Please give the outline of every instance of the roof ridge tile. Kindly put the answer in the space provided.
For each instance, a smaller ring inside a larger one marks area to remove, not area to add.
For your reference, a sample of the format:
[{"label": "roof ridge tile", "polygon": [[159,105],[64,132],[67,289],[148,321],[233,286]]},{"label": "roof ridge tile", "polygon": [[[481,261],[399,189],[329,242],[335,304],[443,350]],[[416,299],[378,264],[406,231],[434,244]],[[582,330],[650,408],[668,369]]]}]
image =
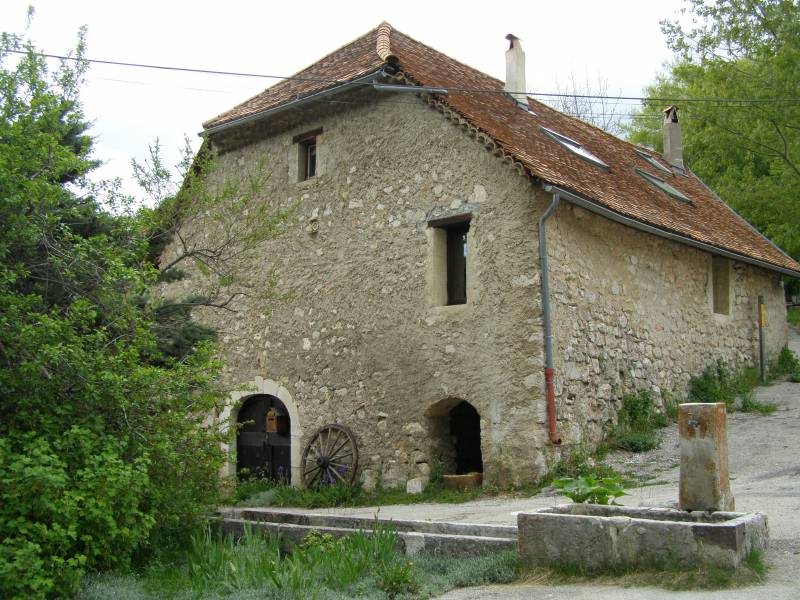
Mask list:
[{"label": "roof ridge tile", "polygon": [[376,41],[376,51],[379,57],[385,62],[394,57],[394,56],[391,50],[391,35],[393,28],[387,21],[383,21],[377,28]]}]

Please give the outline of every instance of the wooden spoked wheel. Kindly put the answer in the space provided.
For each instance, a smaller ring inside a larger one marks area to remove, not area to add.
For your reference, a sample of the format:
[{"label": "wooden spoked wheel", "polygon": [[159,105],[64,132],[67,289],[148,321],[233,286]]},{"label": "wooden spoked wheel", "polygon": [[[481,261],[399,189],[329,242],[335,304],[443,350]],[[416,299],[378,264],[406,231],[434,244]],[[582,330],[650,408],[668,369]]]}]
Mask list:
[{"label": "wooden spoked wheel", "polygon": [[347,427],[336,424],[330,424],[322,427],[313,434],[306,445],[302,458],[302,477],[304,486],[310,488],[339,483],[351,483],[355,481],[358,464],[358,450],[354,434]]}]

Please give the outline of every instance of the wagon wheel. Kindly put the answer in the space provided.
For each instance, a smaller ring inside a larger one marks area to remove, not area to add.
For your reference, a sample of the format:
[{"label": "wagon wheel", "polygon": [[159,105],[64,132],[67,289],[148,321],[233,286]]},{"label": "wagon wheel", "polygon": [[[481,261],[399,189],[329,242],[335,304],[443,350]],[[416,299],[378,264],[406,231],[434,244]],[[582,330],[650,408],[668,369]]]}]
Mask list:
[{"label": "wagon wheel", "polygon": [[348,428],[337,424],[330,424],[322,427],[313,434],[305,448],[302,459],[302,478],[304,486],[308,488],[339,483],[351,483],[355,480],[358,463],[358,451],[355,436]]}]

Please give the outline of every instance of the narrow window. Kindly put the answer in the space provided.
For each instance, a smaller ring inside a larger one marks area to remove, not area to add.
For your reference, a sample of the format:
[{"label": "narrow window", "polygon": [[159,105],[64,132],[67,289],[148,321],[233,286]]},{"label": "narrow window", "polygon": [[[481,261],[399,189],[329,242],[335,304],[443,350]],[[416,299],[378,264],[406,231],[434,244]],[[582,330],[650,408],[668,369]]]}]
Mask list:
[{"label": "narrow window", "polygon": [[306,180],[315,177],[317,173],[317,148],[316,135],[299,142],[300,154],[300,170],[301,180]]},{"label": "narrow window", "polygon": [[730,263],[727,259],[717,256],[712,256],[712,286],[713,308],[714,313],[726,315],[730,315]]},{"label": "narrow window", "polygon": [[305,132],[294,137],[292,141],[297,145],[297,181],[303,181],[311,179],[318,175],[318,142],[323,131],[321,127],[314,130]]},{"label": "narrow window", "polygon": [[469,222],[462,222],[445,227],[447,239],[447,305],[467,304],[467,273],[466,269],[467,251],[467,236],[469,229]]}]

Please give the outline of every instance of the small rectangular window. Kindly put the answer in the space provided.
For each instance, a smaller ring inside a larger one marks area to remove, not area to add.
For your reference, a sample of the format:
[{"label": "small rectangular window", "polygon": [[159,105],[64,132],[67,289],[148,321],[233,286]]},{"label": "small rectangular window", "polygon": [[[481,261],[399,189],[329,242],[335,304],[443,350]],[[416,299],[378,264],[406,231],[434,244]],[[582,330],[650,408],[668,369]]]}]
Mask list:
[{"label": "small rectangular window", "polygon": [[300,154],[300,171],[301,180],[306,180],[315,177],[317,173],[317,148],[316,135],[299,142]]},{"label": "small rectangular window", "polygon": [[714,313],[726,315],[730,315],[730,261],[722,257],[716,256],[712,256],[712,286],[713,308]]},{"label": "small rectangular window", "polygon": [[467,236],[469,229],[469,222],[462,222],[445,227],[447,238],[447,305],[467,304],[467,270],[466,266],[467,254]]}]

